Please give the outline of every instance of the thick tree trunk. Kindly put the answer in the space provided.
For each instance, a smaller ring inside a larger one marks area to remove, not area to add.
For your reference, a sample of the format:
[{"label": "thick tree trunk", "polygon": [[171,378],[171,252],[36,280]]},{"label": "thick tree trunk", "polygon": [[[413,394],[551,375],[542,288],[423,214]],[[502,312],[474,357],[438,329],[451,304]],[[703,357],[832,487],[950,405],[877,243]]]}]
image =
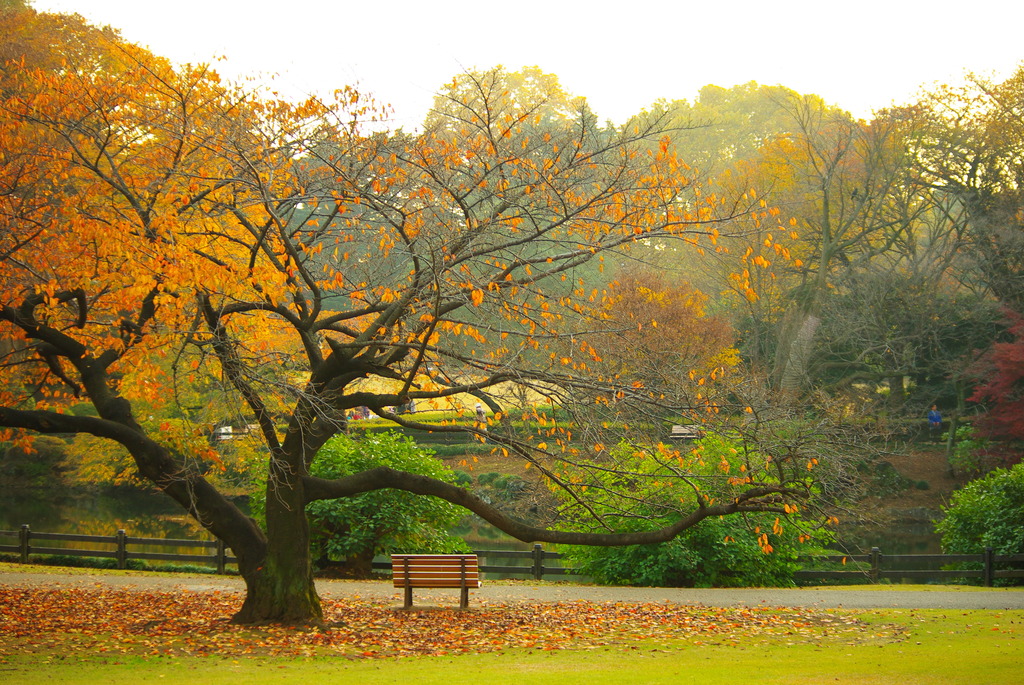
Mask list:
[{"label": "thick tree trunk", "polygon": [[305,512],[304,492],[301,479],[288,475],[293,469],[279,466],[274,468],[268,484],[266,503],[267,543],[264,562],[245,576],[247,595],[242,607],[232,620],[237,623],[255,624],[274,623],[305,625],[322,623],[323,618],[320,600],[315,588],[310,554],[308,521]]},{"label": "thick tree trunk", "polygon": [[267,555],[265,563],[250,576],[245,578],[247,594],[240,611],[233,617],[232,622],[244,624],[267,624],[314,625],[322,623],[323,618],[320,601],[314,586],[308,555],[295,556],[276,550]]}]

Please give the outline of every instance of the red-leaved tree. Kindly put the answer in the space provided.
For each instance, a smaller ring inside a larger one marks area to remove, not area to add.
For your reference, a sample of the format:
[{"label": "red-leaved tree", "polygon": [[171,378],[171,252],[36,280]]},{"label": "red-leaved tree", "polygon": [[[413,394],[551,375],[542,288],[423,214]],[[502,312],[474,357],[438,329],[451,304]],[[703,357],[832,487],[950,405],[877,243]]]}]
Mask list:
[{"label": "red-leaved tree", "polygon": [[1013,338],[1009,341],[995,343],[971,371],[982,381],[968,400],[986,404],[987,413],[974,424],[985,436],[995,438],[1024,439],[1024,316],[1008,310],[1007,315],[1010,322],[1009,333]]}]

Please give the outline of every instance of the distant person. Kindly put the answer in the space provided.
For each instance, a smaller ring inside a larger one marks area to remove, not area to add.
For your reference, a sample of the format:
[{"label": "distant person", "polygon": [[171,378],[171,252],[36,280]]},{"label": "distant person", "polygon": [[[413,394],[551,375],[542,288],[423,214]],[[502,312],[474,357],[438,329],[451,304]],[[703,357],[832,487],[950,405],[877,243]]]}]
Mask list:
[{"label": "distant person", "polygon": [[927,416],[929,425],[930,433],[933,438],[937,438],[941,434],[942,420],[941,414],[938,410],[936,405],[933,404]]}]

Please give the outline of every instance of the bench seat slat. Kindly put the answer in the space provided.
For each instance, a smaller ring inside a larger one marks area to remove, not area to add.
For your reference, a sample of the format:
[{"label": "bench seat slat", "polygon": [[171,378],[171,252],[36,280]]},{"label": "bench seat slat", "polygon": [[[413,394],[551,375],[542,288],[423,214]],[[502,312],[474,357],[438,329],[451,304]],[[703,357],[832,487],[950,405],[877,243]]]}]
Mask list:
[{"label": "bench seat slat", "polygon": [[[449,571],[460,572],[463,567],[459,565],[448,565],[434,564],[422,565],[413,563],[409,563],[408,567],[412,570],[417,571],[429,572],[440,571],[448,572]],[[471,571],[475,572],[479,565],[466,563],[464,567],[467,571]],[[405,562],[394,562],[393,568],[405,568]]]},{"label": "bench seat slat", "polygon": [[[437,583],[452,583],[458,587],[462,580],[461,576],[441,575],[420,575],[410,574],[408,577],[411,584],[415,585],[426,582]],[[468,584],[477,583],[481,580],[477,574],[467,574],[465,580]],[[405,582],[406,576],[402,574],[396,574],[394,580],[396,586],[404,586]]]},{"label": "bench seat slat", "polygon": [[[412,588],[447,588],[456,589],[461,587],[461,583],[457,582],[430,580],[413,582]],[[467,580],[466,585],[472,588],[478,588],[482,586],[481,581],[477,580]],[[397,582],[394,586],[400,588],[404,588],[406,584]]]},{"label": "bench seat slat", "polygon": [[[444,571],[439,570],[433,571],[414,571],[409,572],[410,579],[414,581],[422,579],[424,580],[437,579],[458,579],[464,575],[458,572]],[[477,579],[481,575],[475,571],[466,571],[465,576],[468,579]],[[406,577],[406,572],[398,570],[394,572],[395,577]]]},{"label": "bench seat slat", "polygon": [[476,553],[391,553],[392,558],[419,558],[452,559],[458,559],[462,558],[471,559],[477,558]]}]

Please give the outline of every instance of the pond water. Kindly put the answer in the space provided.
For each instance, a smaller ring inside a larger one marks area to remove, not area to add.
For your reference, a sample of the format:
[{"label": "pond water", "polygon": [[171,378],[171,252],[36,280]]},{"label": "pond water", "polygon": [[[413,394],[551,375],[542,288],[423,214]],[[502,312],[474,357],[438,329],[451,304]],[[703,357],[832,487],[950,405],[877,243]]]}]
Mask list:
[{"label": "pond water", "polygon": [[126,488],[102,493],[45,489],[22,489],[0,488],[0,530],[17,530],[25,523],[38,532],[67,533],[110,536],[122,528],[129,536],[186,539],[209,539],[200,526],[182,512],[181,507],[161,492],[147,492]]},{"label": "pond water", "polygon": [[935,532],[932,523],[919,521],[903,521],[886,526],[872,525],[850,526],[839,529],[840,546],[844,551],[853,554],[865,554],[870,552],[873,547],[877,547],[884,554],[941,554],[941,536]]},{"label": "pond water", "polygon": [[[170,498],[160,492],[146,492],[128,488],[98,493],[0,488],[0,530],[17,530],[26,523],[36,532],[73,533],[108,536],[123,528],[128,536],[185,539],[212,539],[209,535]],[[842,550],[849,553],[867,553],[873,547],[879,547],[885,554],[928,554],[940,552],[939,537],[927,522],[896,522],[887,527],[871,526],[844,527],[840,532]],[[517,540],[477,519],[468,519],[455,532],[475,550],[530,550],[532,545]],[[529,565],[529,559],[496,561],[504,565]]]}]

